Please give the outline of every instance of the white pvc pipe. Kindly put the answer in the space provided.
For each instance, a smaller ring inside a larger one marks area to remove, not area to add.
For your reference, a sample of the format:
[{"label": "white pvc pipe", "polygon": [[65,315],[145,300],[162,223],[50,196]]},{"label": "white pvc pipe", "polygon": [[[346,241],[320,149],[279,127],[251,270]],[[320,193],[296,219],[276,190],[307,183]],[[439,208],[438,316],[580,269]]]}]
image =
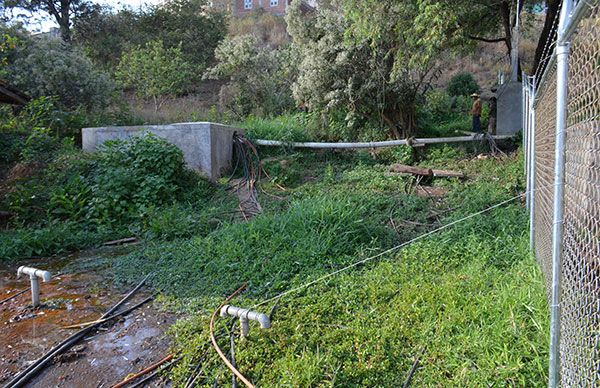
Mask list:
[{"label": "white pvc pipe", "polygon": [[267,329],[271,327],[271,322],[269,317],[265,314],[249,310],[236,307],[229,305],[224,305],[220,311],[220,315],[223,317],[229,316],[238,317],[240,321],[241,336],[245,338],[249,333],[249,320],[251,320],[259,322],[262,329]]},{"label": "white pvc pipe", "polygon": [[39,296],[40,293],[39,288],[39,282],[38,278],[44,279],[44,283],[50,280],[51,276],[50,272],[37,269],[30,267],[22,266],[18,268],[17,275],[18,278],[21,274],[29,275],[30,279],[32,299],[32,304],[34,308],[38,307],[40,303]]},{"label": "white pvc pipe", "polygon": [[565,145],[567,120],[568,86],[568,59],[570,47],[569,43],[563,41],[565,31],[572,8],[572,0],[565,0],[562,6],[558,30],[558,42],[564,42],[556,47],[557,74],[556,127],[555,154],[554,184],[552,254],[552,274],[551,297],[549,375],[549,387],[554,388],[560,384],[560,330],[561,308],[561,273],[562,259],[564,199],[565,161]]},{"label": "white pvc pipe", "polygon": [[[451,137],[441,138],[419,138],[411,141],[403,140],[397,140],[374,142],[337,143],[329,142],[289,142],[273,140],[262,140],[264,139],[253,140],[254,144],[262,146],[286,146],[294,148],[327,149],[352,149],[375,148],[391,147],[405,145],[411,145],[415,146],[429,144],[464,142],[477,141],[481,140],[481,136],[472,136]],[[510,135],[496,135],[491,137],[496,140],[502,140],[514,137]]]}]

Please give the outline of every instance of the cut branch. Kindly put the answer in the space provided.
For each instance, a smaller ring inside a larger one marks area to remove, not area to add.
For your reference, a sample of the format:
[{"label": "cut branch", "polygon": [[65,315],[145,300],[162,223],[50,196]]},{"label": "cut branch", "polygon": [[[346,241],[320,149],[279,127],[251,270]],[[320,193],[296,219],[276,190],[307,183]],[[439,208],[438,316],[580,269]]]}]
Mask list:
[{"label": "cut branch", "polygon": [[507,38],[506,37],[492,38],[487,38],[469,35],[468,38],[472,40],[481,41],[489,43],[492,43],[505,42]]}]

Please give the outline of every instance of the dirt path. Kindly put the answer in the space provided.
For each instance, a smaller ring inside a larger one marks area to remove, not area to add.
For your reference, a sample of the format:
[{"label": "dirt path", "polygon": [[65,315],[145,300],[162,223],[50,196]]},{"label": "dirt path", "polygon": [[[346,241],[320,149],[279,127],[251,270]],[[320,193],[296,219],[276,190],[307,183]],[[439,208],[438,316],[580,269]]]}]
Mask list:
[{"label": "dirt path", "polygon": [[[93,271],[62,275],[47,283],[40,283],[42,307],[34,311],[30,305],[30,292],[26,293],[0,306],[0,385],[6,383],[16,374],[74,332],[72,329],[62,329],[63,326],[96,320],[128,291],[113,288],[101,271]],[[176,320],[175,316],[158,311],[150,302],[113,324],[93,333],[57,359],[34,379],[28,386],[35,387],[101,387],[110,386],[120,381],[129,374],[137,372],[167,355],[169,351],[169,343],[165,333],[169,326]],[[21,263],[0,268],[0,300],[11,295],[16,291],[28,287],[29,279],[15,280],[16,270]],[[56,264],[39,261],[26,264],[57,272]],[[134,297],[128,305],[133,305],[147,296],[143,292]],[[73,260],[85,260],[87,258],[78,257]],[[65,260],[71,265],[72,260]]]},{"label": "dirt path", "polygon": [[253,217],[262,213],[262,208],[256,197],[256,190],[252,189],[247,181],[241,178],[237,179],[232,179],[229,183],[229,185],[238,199],[240,205],[240,209],[245,219],[249,219]]}]

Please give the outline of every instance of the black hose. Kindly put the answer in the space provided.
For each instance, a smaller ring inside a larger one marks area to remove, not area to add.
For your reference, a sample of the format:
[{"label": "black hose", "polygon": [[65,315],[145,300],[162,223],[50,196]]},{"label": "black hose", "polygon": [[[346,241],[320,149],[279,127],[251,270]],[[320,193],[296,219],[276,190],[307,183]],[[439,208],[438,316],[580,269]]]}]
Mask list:
[{"label": "black hose", "polygon": [[[56,356],[62,353],[71,347],[83,338],[90,332],[105,322],[103,321],[80,330],[69,337],[56,346],[12,379],[5,387],[6,388],[21,387],[42,369]],[[140,289],[149,277],[151,275],[148,275],[131,291],[115,305],[102,315],[101,320],[108,318],[112,312],[113,312],[123,304],[136,292]],[[124,313],[119,313],[110,317],[113,318],[121,315]],[[147,302],[149,300],[145,300],[140,305]],[[124,311],[127,312],[132,311],[129,309]]]},{"label": "black hose", "polygon": [[[231,357],[231,362],[234,367],[237,368],[237,364],[235,358],[235,340],[234,331],[232,330],[230,334]],[[237,388],[237,380],[235,374],[232,374],[232,388]]]},{"label": "black hose", "polygon": [[12,300],[21,295],[25,293],[30,289],[28,288],[29,289],[24,289],[20,291],[19,291],[15,294],[2,300],[0,300],[0,305],[1,305]]}]

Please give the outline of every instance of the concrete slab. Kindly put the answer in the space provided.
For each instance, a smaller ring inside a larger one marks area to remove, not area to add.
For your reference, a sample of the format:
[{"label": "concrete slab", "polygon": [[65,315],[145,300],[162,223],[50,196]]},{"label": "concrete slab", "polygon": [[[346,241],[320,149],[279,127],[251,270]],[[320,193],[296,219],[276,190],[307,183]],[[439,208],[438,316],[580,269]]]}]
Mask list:
[{"label": "concrete slab", "polygon": [[216,123],[204,122],[191,122],[189,123],[179,123],[168,125],[154,125],[86,128],[82,128],[82,147],[84,151],[93,152],[100,145],[109,140],[122,140],[149,132],[167,140],[181,149],[188,167],[201,173],[211,180],[216,180],[231,168],[231,163],[233,152],[233,144],[232,140],[234,133],[243,133],[243,130]]}]

